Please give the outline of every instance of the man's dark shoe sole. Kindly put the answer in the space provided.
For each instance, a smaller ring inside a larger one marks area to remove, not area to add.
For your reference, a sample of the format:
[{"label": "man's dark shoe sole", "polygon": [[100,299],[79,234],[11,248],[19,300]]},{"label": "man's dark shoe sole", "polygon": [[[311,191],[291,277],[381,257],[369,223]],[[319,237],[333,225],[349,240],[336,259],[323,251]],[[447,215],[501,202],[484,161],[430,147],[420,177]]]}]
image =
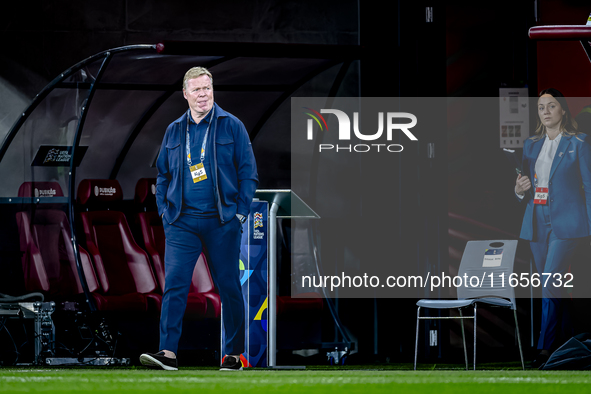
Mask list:
[{"label": "man's dark shoe sole", "polygon": [[237,368],[220,368],[220,371],[239,371],[243,370],[243,368],[241,365],[240,367],[236,369]]},{"label": "man's dark shoe sole", "polygon": [[173,366],[170,366],[165,364],[156,358],[149,354],[143,354],[140,356],[140,360],[141,364],[147,367],[154,368],[160,368],[166,370],[174,371],[178,370],[178,368]]}]

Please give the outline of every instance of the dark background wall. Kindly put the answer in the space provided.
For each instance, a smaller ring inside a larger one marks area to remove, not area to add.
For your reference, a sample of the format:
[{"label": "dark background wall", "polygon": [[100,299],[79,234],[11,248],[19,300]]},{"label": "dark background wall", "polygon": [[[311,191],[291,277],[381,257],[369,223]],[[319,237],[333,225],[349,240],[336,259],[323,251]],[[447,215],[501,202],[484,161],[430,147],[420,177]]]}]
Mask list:
[{"label": "dark background wall", "polygon": [[[447,97],[498,97],[500,87],[528,87],[530,97],[536,97],[541,89],[555,87],[566,95],[573,115],[590,102],[591,90],[588,77],[591,67],[589,60],[579,42],[556,41],[536,42],[529,39],[527,34],[530,27],[538,25],[584,25],[591,9],[587,2],[574,0],[542,0],[544,1],[500,2],[493,5],[474,2],[448,2],[446,10]],[[447,172],[448,208],[450,215],[455,214],[476,222],[468,224],[450,216],[448,243],[450,247],[449,264],[451,270],[456,267],[465,234],[482,239],[493,235],[517,238],[520,230],[524,207],[516,203],[512,192],[516,177],[499,148],[498,115],[493,112],[492,117],[483,119],[478,129],[462,129],[460,119],[448,119],[448,124],[455,122],[455,127],[448,128],[447,145]],[[521,333],[526,344],[530,344],[530,305],[526,294],[518,302]],[[521,241],[515,270],[529,271],[529,248],[527,242]],[[511,333],[502,329],[502,324],[488,315],[483,327],[488,333],[503,334],[511,342]],[[588,332],[591,322],[579,316],[575,318],[575,332]],[[588,299],[575,299],[575,305],[582,310],[588,308]],[[538,300],[534,300],[534,319],[536,326],[539,318]],[[578,263],[586,264],[589,259],[589,250]],[[495,339],[491,337],[485,340],[493,346]],[[454,342],[453,327],[450,341]],[[533,336],[537,338],[537,327]],[[581,130],[588,134],[591,130]]]},{"label": "dark background wall", "polygon": [[[28,0],[3,2],[0,23],[2,42],[0,53],[0,139],[4,136],[16,118],[38,91],[62,71],[81,60],[103,50],[124,45],[174,40],[350,45],[362,45],[364,50],[361,65],[361,90],[363,96],[497,97],[500,85],[527,85],[532,95],[548,83],[564,86],[565,94],[591,96],[591,86],[587,77],[589,65],[578,43],[532,43],[527,37],[528,28],[537,24],[584,24],[591,7],[580,1],[534,0],[514,1],[500,0],[495,2],[402,0],[385,3],[374,0],[276,1],[271,0],[202,2],[183,0],[106,0],[102,1]],[[419,217],[400,219],[417,222],[421,229],[421,246],[427,247],[437,241],[447,251],[447,210],[514,234],[518,232],[521,212],[506,191],[512,189],[513,179],[498,171],[490,163],[503,163],[495,130],[484,128],[475,133],[450,135],[440,132],[425,136],[411,160],[400,164],[400,168],[422,168],[424,180],[436,179],[448,189],[447,198],[436,202]],[[343,321],[360,339],[360,353],[385,359],[406,358],[412,351],[414,304],[411,300],[342,300]],[[436,162],[427,160],[425,145],[430,141],[438,146]],[[400,171],[398,178],[405,189],[420,186],[420,178],[406,179]],[[417,203],[404,199],[402,195],[393,197],[392,206]],[[418,254],[412,256],[420,266],[432,258]],[[410,317],[393,326],[393,314]],[[426,7],[432,7],[433,20],[426,20]],[[448,264],[447,255],[436,259],[438,264]],[[574,73],[561,71],[566,62]],[[466,197],[480,195],[478,199]]]},{"label": "dark background wall", "polygon": [[0,110],[0,135],[4,135],[25,104],[57,75],[82,59],[104,50],[125,45],[144,43],[155,44],[165,39],[174,40],[327,44],[357,44],[359,39],[358,26],[358,5],[356,1],[284,1],[280,2],[265,0],[246,2],[240,1],[198,2],[186,0],[163,1],[153,0],[111,0],[101,1],[36,0],[19,2],[3,1],[0,23],[4,44],[0,57],[0,99],[3,104]]}]

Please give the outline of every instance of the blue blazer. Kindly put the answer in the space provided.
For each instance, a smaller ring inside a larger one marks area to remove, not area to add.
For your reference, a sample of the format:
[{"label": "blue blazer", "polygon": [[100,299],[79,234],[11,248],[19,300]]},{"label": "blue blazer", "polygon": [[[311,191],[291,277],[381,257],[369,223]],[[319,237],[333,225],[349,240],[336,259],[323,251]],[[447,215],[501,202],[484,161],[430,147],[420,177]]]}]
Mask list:
[{"label": "blue blazer", "polygon": [[[548,196],[552,229],[559,239],[579,238],[591,235],[591,146],[585,133],[575,136],[563,135],[552,163],[549,180],[549,196]],[[534,231],[534,204],[532,196],[535,191],[533,182],[535,171],[535,164],[544,142],[545,138],[538,140],[527,139],[524,144],[523,153],[523,171],[532,181],[532,193],[527,192],[523,200],[527,205],[521,229],[520,238],[536,242]]]},{"label": "blue blazer", "polygon": [[[214,189],[214,195],[221,223],[229,222],[238,213],[248,217],[250,211],[250,207],[258,182],[258,177],[256,163],[248,134],[242,122],[232,115],[214,103],[215,111],[206,149],[212,153],[213,163],[212,162],[213,173],[207,175],[212,177]],[[169,125],[164,137],[156,164],[158,171],[156,191],[156,197],[159,215],[165,214],[163,218],[170,224],[177,220],[180,215],[182,207],[182,181],[183,161],[186,157],[186,143],[187,111],[183,115]]]}]

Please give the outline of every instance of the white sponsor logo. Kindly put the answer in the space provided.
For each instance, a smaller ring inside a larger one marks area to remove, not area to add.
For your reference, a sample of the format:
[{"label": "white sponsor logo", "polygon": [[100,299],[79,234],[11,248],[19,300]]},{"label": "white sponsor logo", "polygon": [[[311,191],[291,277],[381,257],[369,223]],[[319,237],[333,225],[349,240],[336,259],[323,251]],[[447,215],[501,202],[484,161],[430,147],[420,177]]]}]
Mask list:
[{"label": "white sponsor logo", "polygon": [[71,158],[71,154],[66,150],[62,150],[54,148],[49,150],[44,160],[43,164],[48,163],[56,162],[59,163],[69,162]]},{"label": "white sponsor logo", "polygon": [[[307,140],[314,140],[313,130],[314,129],[314,119],[322,130],[322,124],[326,125],[326,121],[321,114],[332,114],[337,117],[338,125],[338,137],[339,141],[351,141],[351,129],[353,129],[353,133],[356,138],[362,141],[375,141],[381,138],[385,133],[387,141],[392,141],[395,130],[402,131],[410,141],[418,141],[418,138],[409,130],[417,125],[417,119],[415,115],[405,112],[378,112],[378,129],[375,133],[363,134],[359,127],[359,112],[353,112],[353,123],[352,128],[349,116],[343,111],[335,109],[320,109],[320,113],[314,111],[316,115],[308,113],[313,119],[307,119]],[[400,144],[374,143],[370,144],[319,144],[319,151],[333,150],[337,152],[342,151],[363,153],[372,151],[383,152],[401,152],[404,147]],[[408,123],[399,123],[394,120],[406,119],[411,121]],[[318,120],[317,116],[321,118],[322,123]]]},{"label": "white sponsor logo", "polygon": [[[98,197],[100,195],[103,196],[113,196],[117,192],[116,188],[112,187],[106,188],[95,187],[95,193]],[[97,192],[97,188],[98,190],[98,195]]]},{"label": "white sponsor logo", "polygon": [[35,188],[34,194],[35,192],[35,197],[54,197],[56,194],[56,190],[51,188],[46,190],[42,190]]}]

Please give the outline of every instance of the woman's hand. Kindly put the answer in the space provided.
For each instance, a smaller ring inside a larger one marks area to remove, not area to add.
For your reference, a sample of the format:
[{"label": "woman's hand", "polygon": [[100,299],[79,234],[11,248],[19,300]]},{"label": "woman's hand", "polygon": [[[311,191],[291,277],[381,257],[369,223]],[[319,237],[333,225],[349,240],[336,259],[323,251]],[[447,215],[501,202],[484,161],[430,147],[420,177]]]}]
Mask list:
[{"label": "woman's hand", "polygon": [[531,188],[531,182],[527,176],[522,176],[520,173],[517,178],[516,183],[515,190],[516,194],[522,195],[528,190]]}]

